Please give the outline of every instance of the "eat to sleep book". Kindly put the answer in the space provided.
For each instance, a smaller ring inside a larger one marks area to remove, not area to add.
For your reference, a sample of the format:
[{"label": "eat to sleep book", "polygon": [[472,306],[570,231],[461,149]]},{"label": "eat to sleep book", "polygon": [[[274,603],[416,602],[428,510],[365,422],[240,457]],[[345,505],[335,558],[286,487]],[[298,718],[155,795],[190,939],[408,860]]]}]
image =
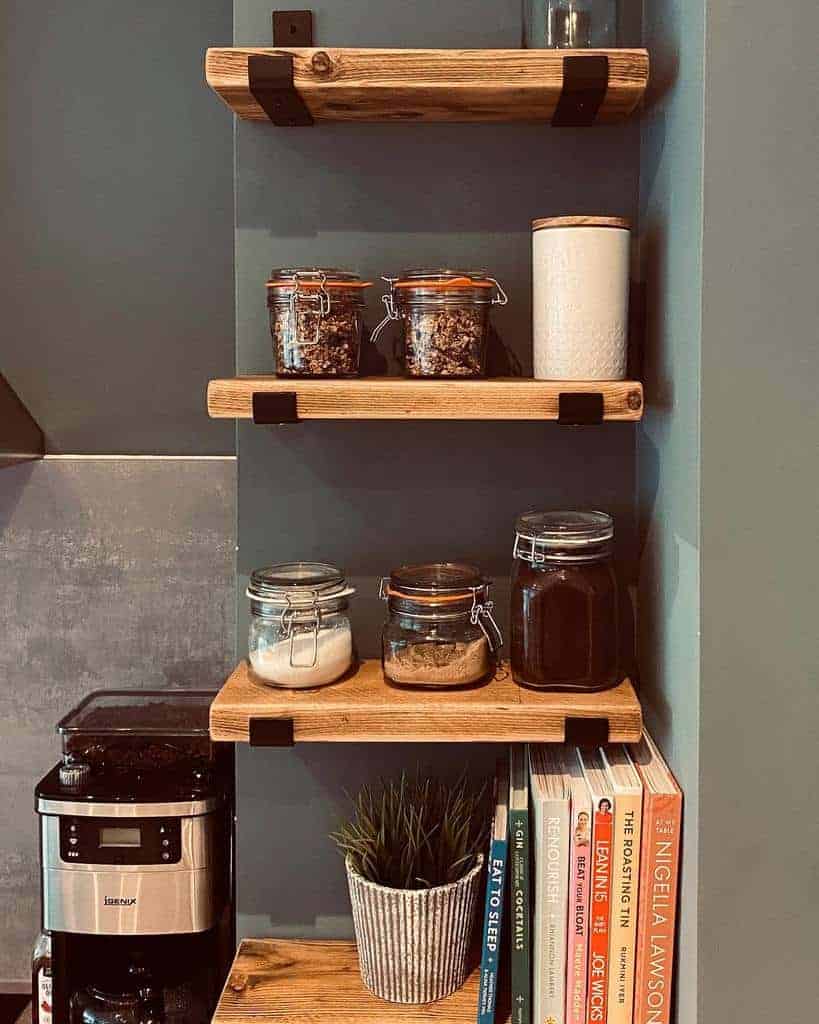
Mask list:
[{"label": "eat to sleep book", "polygon": [[633,1024],[670,1024],[671,995],[682,815],[682,793],[651,737],[644,732],[641,742],[631,748],[632,757],[644,787],[643,821],[636,954],[636,969]]},{"label": "eat to sleep book", "polygon": [[567,934],[570,803],[569,777],[564,764],[562,749],[553,745],[530,746],[530,784],[535,827],[534,855],[535,893],[534,905],[533,1010],[534,1024],[565,1024],[566,996],[566,948]]},{"label": "eat to sleep book", "polygon": [[528,767],[528,750],[525,745],[517,744],[510,748],[510,838],[511,946],[511,1024],[531,1024],[530,884],[529,772]]},{"label": "eat to sleep book", "polygon": [[567,758],[567,767],[570,776],[571,812],[569,906],[567,935],[566,1024],[586,1024],[586,996],[589,932],[589,900],[591,865],[592,816],[590,793],[578,761],[573,750]]},{"label": "eat to sleep book", "polygon": [[612,844],[614,797],[599,751],[595,749],[582,748],[578,751],[582,769],[591,793],[593,819],[592,834],[592,871],[591,878],[589,959],[587,977],[587,997],[586,1024],[607,1024],[609,965],[610,910]]},{"label": "eat to sleep book", "polygon": [[487,869],[487,882],[479,988],[477,1018],[478,1024],[493,1024],[496,1008],[504,897],[508,849],[508,818],[510,785],[508,760],[498,761],[495,780],[495,808]]},{"label": "eat to sleep book", "polygon": [[635,949],[638,897],[643,788],[640,778],[626,749],[618,744],[601,748],[601,755],[615,799],[613,831],[610,924],[608,1008],[607,1024],[632,1024],[635,965]]}]

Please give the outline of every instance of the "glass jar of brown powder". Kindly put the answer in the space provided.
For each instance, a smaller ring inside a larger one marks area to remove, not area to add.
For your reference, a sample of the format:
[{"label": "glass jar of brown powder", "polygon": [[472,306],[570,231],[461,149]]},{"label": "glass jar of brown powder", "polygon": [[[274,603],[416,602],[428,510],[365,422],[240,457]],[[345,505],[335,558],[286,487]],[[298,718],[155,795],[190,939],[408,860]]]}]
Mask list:
[{"label": "glass jar of brown powder", "polygon": [[604,512],[529,512],[521,515],[516,522],[511,604],[511,665],[514,680],[523,686],[553,690],[593,691],[610,687],[619,683],[618,587],[610,555],[614,531],[612,518]]},{"label": "glass jar of brown powder", "polygon": [[494,674],[498,652],[502,644],[502,637],[492,615],[492,602],[488,599],[490,583],[474,566],[452,563],[433,563],[396,569],[381,584],[381,595],[388,603],[388,616],[382,634],[383,671],[387,680],[398,686],[428,688],[458,688],[488,681]]}]

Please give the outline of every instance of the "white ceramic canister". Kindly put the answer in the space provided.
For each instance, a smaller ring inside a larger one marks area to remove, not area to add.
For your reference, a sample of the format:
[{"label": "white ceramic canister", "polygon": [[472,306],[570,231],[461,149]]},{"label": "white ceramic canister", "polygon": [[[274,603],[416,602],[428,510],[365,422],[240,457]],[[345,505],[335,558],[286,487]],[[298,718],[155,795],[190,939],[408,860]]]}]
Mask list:
[{"label": "white ceramic canister", "polygon": [[533,220],[533,336],[534,378],[541,379],[584,380],[622,380],[626,374],[630,248],[630,226],[628,220],[615,217],[573,216]]}]

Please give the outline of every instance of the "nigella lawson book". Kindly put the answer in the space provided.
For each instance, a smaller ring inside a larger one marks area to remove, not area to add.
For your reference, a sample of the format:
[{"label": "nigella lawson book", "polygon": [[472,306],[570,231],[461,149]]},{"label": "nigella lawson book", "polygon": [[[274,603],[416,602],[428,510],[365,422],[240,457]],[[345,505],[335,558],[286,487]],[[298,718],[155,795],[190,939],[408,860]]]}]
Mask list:
[{"label": "nigella lawson book", "polygon": [[516,744],[510,748],[510,827],[511,957],[511,1024],[531,1024],[531,966],[530,943],[530,853],[528,751],[524,745]]},{"label": "nigella lawson book", "polygon": [[682,793],[651,737],[645,732],[641,742],[631,748],[632,757],[644,787],[643,821],[636,954],[636,969],[633,1024],[669,1024],[670,1013],[682,814]]},{"label": "nigella lawson book", "polygon": [[478,1024],[493,1024],[496,1009],[506,873],[508,850],[508,818],[510,785],[508,760],[498,761],[495,780],[495,808],[489,854],[481,963],[480,971],[477,1019]]},{"label": "nigella lawson book", "polygon": [[608,1006],[610,911],[613,818],[614,810],[614,794],[609,782],[598,750],[582,748],[577,752],[591,795],[593,814],[592,837],[592,865],[590,899],[590,930],[587,990],[586,1024],[607,1024]]}]

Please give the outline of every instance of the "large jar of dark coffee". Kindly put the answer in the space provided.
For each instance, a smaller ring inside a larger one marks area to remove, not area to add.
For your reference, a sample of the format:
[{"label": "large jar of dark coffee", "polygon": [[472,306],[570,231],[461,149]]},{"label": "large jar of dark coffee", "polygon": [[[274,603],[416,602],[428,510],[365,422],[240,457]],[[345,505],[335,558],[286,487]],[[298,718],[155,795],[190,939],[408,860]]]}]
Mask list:
[{"label": "large jar of dark coffee", "polygon": [[612,517],[602,512],[548,512],[530,511],[517,518],[511,600],[511,666],[515,682],[528,687],[553,690],[588,691],[603,689],[619,683],[618,588],[611,557],[614,529]]}]

